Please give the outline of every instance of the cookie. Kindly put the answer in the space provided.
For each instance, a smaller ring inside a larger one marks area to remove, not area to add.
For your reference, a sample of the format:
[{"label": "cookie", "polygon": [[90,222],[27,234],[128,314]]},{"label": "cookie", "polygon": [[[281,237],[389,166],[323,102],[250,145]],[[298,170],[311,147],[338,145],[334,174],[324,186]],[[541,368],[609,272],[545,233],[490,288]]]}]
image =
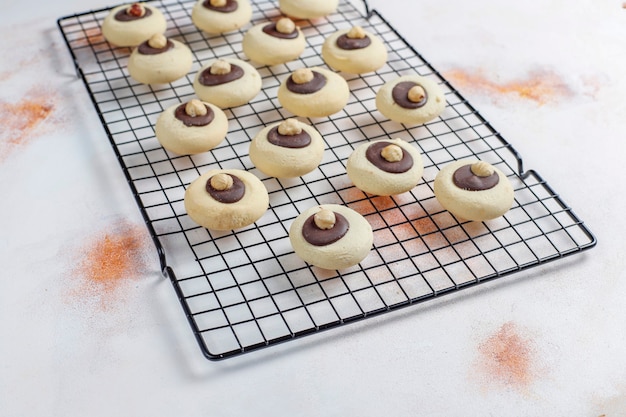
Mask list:
[{"label": "cookie", "polygon": [[434,182],[434,192],[437,199],[444,208],[459,218],[474,221],[484,221],[499,217],[506,213],[512,206],[514,199],[514,190],[508,178],[497,168],[484,161],[460,160],[449,164],[439,171]]},{"label": "cookie", "polygon": [[355,26],[350,29],[341,30],[334,33],[327,37],[323,44],[321,52],[322,57],[327,65],[335,70],[353,74],[361,74],[376,71],[385,65],[388,56],[386,48],[382,41],[370,33],[364,30],[359,26]]},{"label": "cookie", "polygon": [[306,0],[279,0],[279,8],[281,12],[290,17],[301,19],[312,19],[326,16],[336,11],[338,6],[338,0],[318,0],[314,1]]},{"label": "cookie", "polygon": [[399,138],[390,140],[381,140],[363,144],[353,151],[347,161],[347,174],[356,187],[365,192],[373,195],[386,196],[401,194],[414,188],[422,178],[423,170],[423,164],[421,156],[417,149]]},{"label": "cookie", "polygon": [[228,119],[222,110],[216,106],[209,103],[205,103],[193,98],[190,102],[175,105],[168,108],[161,113],[157,119],[155,126],[155,135],[162,146],[167,150],[179,155],[188,155],[201,153],[211,150],[223,141],[228,131]]},{"label": "cookie", "polygon": [[329,204],[312,207],[300,214],[292,223],[289,230],[289,239],[296,254],[307,263],[325,269],[336,270],[348,268],[357,264],[367,257],[373,245],[373,234],[371,226],[361,214],[347,207],[334,204]]},{"label": "cookie", "polygon": [[275,123],[264,128],[255,136],[250,145],[249,154],[252,163],[261,171],[267,175],[279,178],[290,178],[302,176],[317,168],[322,159],[325,145],[323,139],[316,129],[295,119],[288,119],[282,122]]},{"label": "cookie", "polygon": [[348,85],[344,78],[332,71],[318,67],[302,68],[295,71],[281,83],[277,93],[278,100],[283,107],[295,115],[303,117],[324,117],[341,111],[348,102],[350,93]]},{"label": "cookie", "polygon": [[252,99],[260,92],[262,84],[261,76],[256,69],[246,62],[238,59],[229,58],[212,61],[201,68],[195,77],[193,85],[194,91],[201,100],[214,104],[222,109],[239,106],[247,103]]},{"label": "cookie", "polygon": [[193,24],[199,29],[210,34],[220,34],[236,30],[250,22],[252,14],[252,9],[248,0],[199,0],[193,5],[191,17]]},{"label": "cookie", "polygon": [[163,84],[172,82],[186,75],[193,65],[193,57],[189,48],[179,41],[167,39],[161,34],[155,34],[146,41],[142,42],[138,47],[133,50],[128,60],[127,69],[131,77],[137,81],[144,84]]},{"label": "cookie", "polygon": [[301,30],[295,25],[291,19],[284,17],[275,22],[267,22],[256,25],[249,29],[245,34],[242,41],[242,49],[248,58],[253,61],[263,65],[276,65],[291,61],[299,57],[306,47],[306,40]]},{"label": "cookie", "polygon": [[226,231],[240,228],[250,225],[262,217],[269,207],[269,199],[267,190],[261,181],[254,175],[246,171],[234,169],[216,169],[207,171],[191,183],[185,192],[184,199],[184,206],[190,218],[198,224],[209,229]]},{"label": "cookie", "polygon": [[155,34],[163,34],[167,28],[167,24],[164,16],[156,7],[140,3],[133,3],[113,8],[103,21],[101,29],[104,37],[107,41],[114,45],[122,47],[128,47],[137,46],[148,39]]},{"label": "cookie", "polygon": [[408,75],[399,77],[384,84],[377,93],[376,98],[376,105],[379,111],[386,117],[394,121],[410,125],[423,124],[439,116],[444,109],[446,105],[445,97],[441,88],[433,81],[428,78],[417,75]]}]

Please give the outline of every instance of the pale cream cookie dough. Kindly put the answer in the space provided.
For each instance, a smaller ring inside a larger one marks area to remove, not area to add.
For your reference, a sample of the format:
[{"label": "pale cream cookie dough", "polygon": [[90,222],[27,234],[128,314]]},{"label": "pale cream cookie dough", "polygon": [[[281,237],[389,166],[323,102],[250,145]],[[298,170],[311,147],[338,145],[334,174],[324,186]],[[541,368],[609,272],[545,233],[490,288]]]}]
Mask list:
[{"label": "pale cream cookie dough", "polygon": [[245,34],[242,41],[242,49],[248,58],[253,61],[263,65],[276,65],[291,61],[299,57],[306,47],[306,41],[303,33],[294,23],[291,19],[284,17],[274,22],[267,22],[256,25],[249,29]]},{"label": "pale cream cookie dough", "polygon": [[423,164],[421,155],[417,149],[400,138],[389,140],[382,140],[366,143],[355,149],[347,160],[347,174],[356,187],[365,192],[373,195],[386,196],[401,194],[414,188],[422,178],[423,170]]},{"label": "pale cream cookie dough", "polygon": [[399,77],[384,84],[377,93],[376,98],[376,104],[379,111],[386,117],[394,121],[410,125],[423,124],[435,118],[441,114],[446,105],[445,97],[441,88],[435,82],[428,78],[417,75],[409,75]]},{"label": "pale cream cookie dough", "polygon": [[321,54],[326,64],[333,69],[353,74],[361,74],[376,71],[385,65],[388,56],[386,47],[381,40],[372,34],[366,31],[361,26],[355,26],[351,28],[338,31],[327,37],[322,47]]},{"label": "pale cream cookie dough", "polygon": [[301,68],[295,71],[281,83],[277,93],[278,100],[283,107],[295,115],[303,117],[324,117],[341,111],[346,105],[349,99],[350,91],[347,83],[344,78],[332,71],[319,67]]},{"label": "pale cream cookie dough", "polygon": [[137,46],[155,34],[163,34],[167,27],[166,19],[162,13],[156,7],[140,3],[133,3],[113,8],[103,21],[101,29],[104,37],[107,41],[114,45],[122,47]]},{"label": "pale cream cookie dough", "polygon": [[230,169],[216,169],[207,171],[191,183],[185,192],[184,199],[185,208],[190,218],[198,224],[209,229],[226,231],[240,228],[250,225],[262,217],[269,207],[269,199],[267,190],[261,181],[254,175],[244,170]]},{"label": "pale cream cookie dough", "polygon": [[347,207],[334,204],[327,204],[308,208],[295,219],[290,227],[289,236],[291,244],[296,254],[307,263],[324,269],[337,270],[348,268],[361,262],[369,253],[373,244],[373,232],[370,224],[361,214]]},{"label": "pale cream cookie dough", "polygon": [[196,75],[194,80],[193,87],[195,92],[201,100],[212,103],[223,109],[226,108],[239,106],[247,103],[252,99],[260,92],[262,85],[262,80],[260,75],[256,69],[245,61],[233,58],[225,58],[212,61],[203,66]]},{"label": "pale cream cookie dough", "polygon": [[313,1],[309,0],[279,0],[279,8],[281,12],[290,17],[301,19],[312,19],[326,16],[335,12],[337,9],[339,1],[337,0],[317,0]]},{"label": "pale cream cookie dough", "polygon": [[512,206],[514,199],[514,191],[509,179],[498,169],[485,161],[465,160],[459,160],[446,165],[437,175],[434,182],[434,192],[437,199],[444,208],[459,218],[474,221],[483,221],[493,219],[504,215]]},{"label": "pale cream cookie dough", "polygon": [[289,178],[298,177],[306,174],[318,167],[322,159],[325,145],[320,133],[313,127],[294,119],[287,120],[270,125],[261,130],[252,140],[249,149],[249,155],[252,162],[258,169],[267,175],[279,178]]},{"label": "pale cream cookie dough", "polygon": [[144,84],[164,84],[172,82],[181,78],[187,74],[193,65],[193,57],[189,48],[184,44],[176,40],[168,39],[163,34],[155,34],[146,41],[142,42],[138,47],[133,50],[128,60],[127,69],[131,77],[137,81]]},{"label": "pale cream cookie dough", "polygon": [[199,29],[210,34],[220,34],[236,30],[250,22],[252,14],[252,9],[249,0],[199,0],[193,5],[191,17],[193,24]]},{"label": "pale cream cookie dough", "polygon": [[228,131],[228,119],[222,110],[216,106],[193,98],[188,102],[172,106],[164,110],[157,119],[155,126],[155,135],[163,148],[179,155],[187,155],[196,154],[208,151],[220,144],[225,138]]}]

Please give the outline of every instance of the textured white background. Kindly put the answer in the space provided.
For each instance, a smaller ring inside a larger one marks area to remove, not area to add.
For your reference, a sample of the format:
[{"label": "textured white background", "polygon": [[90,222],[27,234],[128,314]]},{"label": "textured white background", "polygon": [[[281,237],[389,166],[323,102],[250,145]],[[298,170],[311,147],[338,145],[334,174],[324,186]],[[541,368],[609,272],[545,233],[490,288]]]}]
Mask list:
[{"label": "textured white background", "polygon": [[[606,0],[501,2],[497,0],[463,1],[422,1],[378,0],[370,2],[434,67],[443,73],[524,157],[526,167],[536,169],[599,237],[597,247],[586,253],[392,314],[222,362],[205,361],[197,347],[170,283],[161,277],[157,260],[149,243],[142,250],[146,268],[124,281],[112,296],[86,291],[75,271],[83,249],[93,237],[125,224],[145,235],[141,217],[81,82],[74,75],[71,60],[54,22],[58,17],[112,5],[108,0],[66,0],[36,4],[8,0],[0,4],[0,118],[0,197],[0,416],[100,416],[123,415],[180,416],[601,416],[626,416],[626,286],[623,161],[626,157],[626,10],[620,1]],[[13,145],[11,110],[27,99],[50,104],[50,114]],[[496,364],[493,339],[507,331],[516,344],[500,347],[518,355]],[[505,370],[523,370],[523,374],[507,374]]]}]

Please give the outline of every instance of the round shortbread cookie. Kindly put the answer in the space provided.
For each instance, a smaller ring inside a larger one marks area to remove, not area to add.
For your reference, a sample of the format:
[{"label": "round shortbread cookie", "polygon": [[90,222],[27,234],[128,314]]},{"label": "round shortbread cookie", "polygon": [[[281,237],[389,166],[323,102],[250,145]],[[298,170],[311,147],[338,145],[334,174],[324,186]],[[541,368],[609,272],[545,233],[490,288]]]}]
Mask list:
[{"label": "round shortbread cookie", "polygon": [[210,34],[219,34],[233,31],[240,28],[250,22],[252,14],[252,9],[249,0],[199,0],[193,5],[191,17],[193,24],[199,29]]},{"label": "round shortbread cookie", "polygon": [[193,58],[190,49],[184,44],[178,41],[166,39],[163,35],[158,34],[143,42],[138,47],[133,50],[128,60],[127,68],[130,76],[137,81],[144,84],[162,84],[169,83],[181,78],[187,74],[193,65]]},{"label": "round shortbread cookie", "polygon": [[325,269],[336,270],[348,268],[357,264],[367,257],[373,245],[373,233],[372,228],[366,219],[359,213],[347,207],[334,204],[327,204],[309,208],[299,215],[290,226],[289,233],[290,242],[296,254],[307,263]]},{"label": "round shortbread cookie", "polygon": [[161,145],[167,150],[180,155],[187,155],[201,153],[211,150],[223,141],[228,131],[228,119],[222,110],[215,105],[197,100],[171,106],[162,112],[157,119],[155,126],[155,134]]},{"label": "round shortbread cookie", "polygon": [[294,119],[272,124],[261,130],[250,143],[249,156],[254,165],[261,171],[267,175],[279,178],[289,178],[298,177],[306,174],[318,167],[322,159],[325,145],[320,133],[313,127]]},{"label": "round shortbread cookie", "polygon": [[249,29],[244,36],[242,42],[242,49],[248,58],[253,61],[263,65],[276,65],[291,61],[299,57],[306,47],[306,40],[301,30],[288,18],[282,18],[276,22],[267,22],[256,25]]},{"label": "round shortbread cookie", "polygon": [[[260,92],[262,85],[261,76],[255,68],[246,62],[235,58],[225,58],[212,61],[203,66],[198,72],[195,77],[193,85],[194,90],[201,100],[212,103],[223,109],[226,108],[239,106],[247,103],[252,99]],[[226,64],[225,74],[221,70],[216,73],[213,73],[216,66],[223,68]],[[238,78],[230,79],[231,75]]]},{"label": "round shortbread cookie", "polygon": [[103,21],[101,29],[105,39],[112,44],[121,47],[136,46],[148,39],[155,34],[163,34],[167,27],[166,19],[158,8],[140,3],[133,3],[113,8]]},{"label": "round shortbread cookie", "polygon": [[388,56],[386,47],[380,39],[359,27],[341,30],[334,33],[327,37],[322,47],[322,57],[327,65],[336,70],[354,74],[361,74],[376,71],[385,65]]},{"label": "round shortbread cookie", "polygon": [[279,0],[279,8],[281,12],[288,16],[300,19],[312,19],[326,16],[336,11],[338,6],[338,0],[318,0],[314,1],[306,0]]},{"label": "round shortbread cookie", "polygon": [[[204,227],[214,230],[231,230],[241,228],[250,225],[262,217],[269,207],[269,199],[267,190],[261,181],[254,175],[246,171],[234,169],[216,169],[207,171],[191,183],[185,192],[184,199],[185,209],[192,220]],[[237,197],[237,201],[231,201]]]},{"label": "round shortbread cookie", "polygon": [[[283,107],[295,115],[303,117],[324,117],[341,111],[346,105],[349,99],[350,91],[347,83],[344,78],[332,71],[319,67],[302,68],[294,72],[281,83],[277,93],[278,100]],[[302,73],[303,81],[311,74],[312,80],[304,82],[299,82]]]},{"label": "round shortbread cookie", "polygon": [[[428,78],[417,75],[408,75],[399,77],[384,84],[377,93],[376,98],[376,105],[378,109],[383,115],[392,120],[397,122],[411,125],[422,124],[427,122],[439,116],[444,109],[446,105],[445,97],[441,88],[433,81]],[[416,96],[410,95],[413,91],[418,91]]]},{"label": "round shortbread cookie", "polygon": [[397,195],[413,189],[421,180],[423,172],[423,164],[421,155],[417,149],[400,138],[389,140],[382,140],[365,143],[354,150],[347,161],[347,174],[357,188],[369,194],[384,196]]},{"label": "round shortbread cookie", "polygon": [[506,213],[512,206],[514,199],[514,190],[508,178],[498,169],[485,162],[473,160],[459,160],[446,165],[437,175],[434,182],[434,193],[437,199],[444,208],[459,218],[474,221],[484,221],[499,217]]}]

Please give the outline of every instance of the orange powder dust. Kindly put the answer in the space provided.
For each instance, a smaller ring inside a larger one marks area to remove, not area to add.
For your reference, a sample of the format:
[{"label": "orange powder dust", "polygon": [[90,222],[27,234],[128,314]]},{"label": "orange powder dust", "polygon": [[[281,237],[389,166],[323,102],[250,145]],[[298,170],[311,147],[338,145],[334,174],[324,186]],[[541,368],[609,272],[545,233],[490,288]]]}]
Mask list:
[{"label": "orange powder dust", "polygon": [[98,233],[86,240],[77,255],[78,259],[74,272],[75,275],[82,279],[80,285],[72,290],[72,298],[79,297],[95,297],[101,299],[105,297],[109,298],[130,281],[139,275],[146,268],[145,255],[149,241],[146,232],[136,226],[122,222],[109,230]]},{"label": "orange powder dust", "polygon": [[37,131],[41,124],[49,118],[56,108],[55,97],[49,94],[38,92],[27,96],[17,103],[12,103],[0,102],[0,126],[2,126],[2,130],[0,130],[0,161],[4,160],[10,153],[20,146],[24,145],[31,139],[37,135]]},{"label": "orange powder dust", "polygon": [[535,356],[532,340],[522,336],[517,326],[511,322],[507,322],[494,334],[479,345],[480,362],[479,366],[481,371],[494,382],[499,382],[509,386],[520,388],[527,388],[532,382],[536,375]]},{"label": "orange powder dust", "polygon": [[76,39],[72,44],[73,48],[99,44],[105,42],[105,40],[100,28],[99,27],[95,28],[90,28],[85,30],[84,33],[85,37]]},{"label": "orange powder dust", "polygon": [[527,78],[504,83],[500,83],[488,78],[483,71],[470,72],[460,69],[455,69],[444,73],[445,77],[462,90],[466,90],[481,93],[485,93],[495,99],[504,96],[510,95],[535,102],[540,105],[556,101],[560,99],[570,97],[572,94],[570,87],[555,73],[548,71],[536,71],[529,74]]}]

